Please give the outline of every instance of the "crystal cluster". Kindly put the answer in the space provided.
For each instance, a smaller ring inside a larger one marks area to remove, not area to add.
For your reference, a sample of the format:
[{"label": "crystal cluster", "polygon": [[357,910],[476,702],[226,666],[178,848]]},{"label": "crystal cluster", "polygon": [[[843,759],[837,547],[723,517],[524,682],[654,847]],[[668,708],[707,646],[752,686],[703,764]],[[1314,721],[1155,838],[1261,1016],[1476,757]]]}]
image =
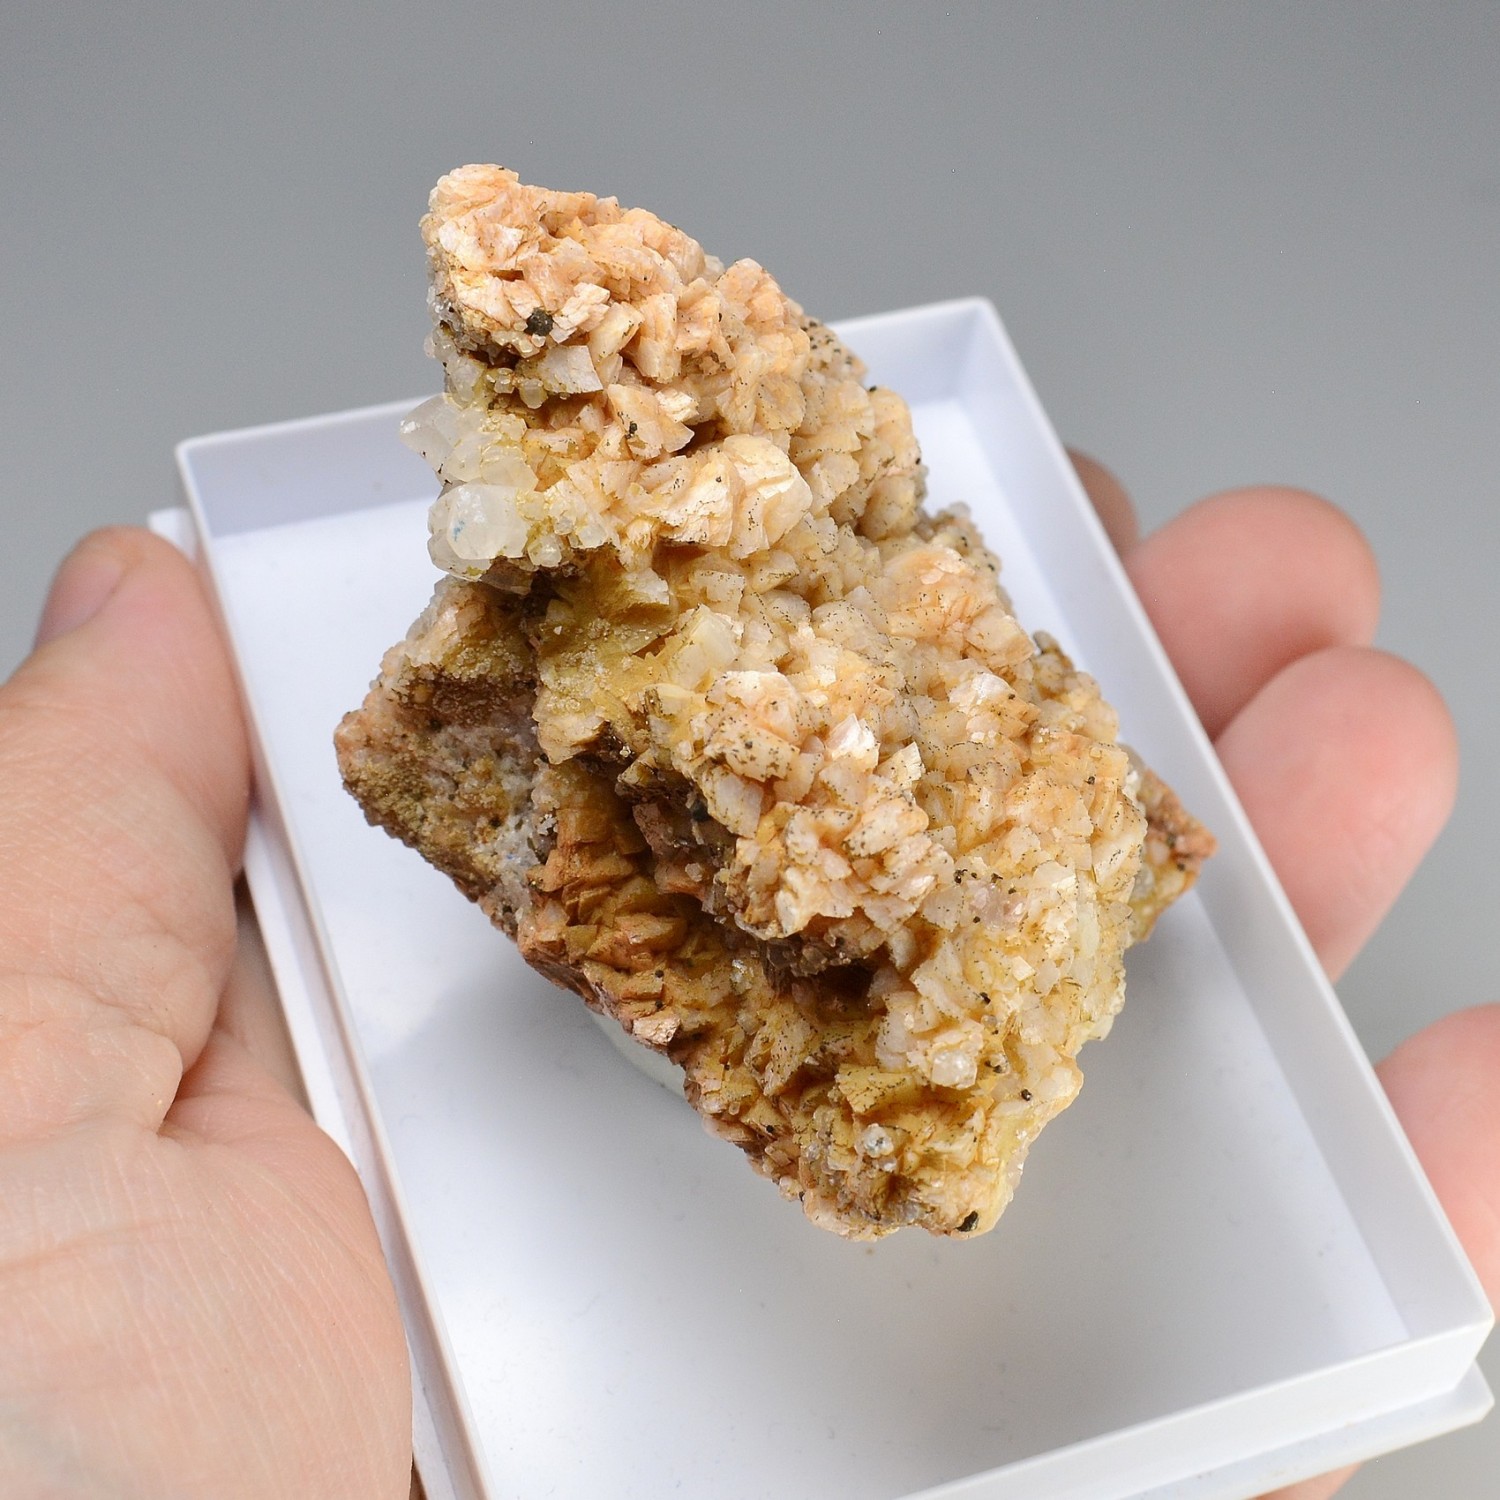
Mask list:
[{"label": "crystal cluster", "polygon": [[1009,1198],[1031,1140],[1079,1089],[1078,1048],[1106,1031],[1123,998],[1123,951],[1192,880],[1213,841],[1117,741],[1115,714],[1054,643],[1017,623],[992,556],[961,512],[925,513],[921,460],[902,398],[865,385],[859,361],[749,260],[724,268],[677,228],[611,200],[526,187],[502,168],[474,165],[442,179],[423,222],[444,391],[403,426],[444,483],[431,515],[431,556],[448,577],[337,738],[344,779],[368,815],[450,874],[517,942],[529,962],[683,1067],[685,1092],[712,1131],[738,1144],[815,1222],[857,1238],[911,1225],[951,1235],[989,1229]]}]

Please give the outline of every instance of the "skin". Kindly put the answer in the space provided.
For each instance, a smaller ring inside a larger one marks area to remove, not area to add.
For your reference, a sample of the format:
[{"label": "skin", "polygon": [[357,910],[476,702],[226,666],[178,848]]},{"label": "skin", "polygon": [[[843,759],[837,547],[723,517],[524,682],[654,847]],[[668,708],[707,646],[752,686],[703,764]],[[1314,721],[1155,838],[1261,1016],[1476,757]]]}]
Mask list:
[{"label": "skin", "polygon": [[[248,800],[249,760],[230,670],[194,572],[168,545],[133,529],[88,537],[61,568],[43,617],[37,651],[0,690],[0,1316],[0,1489],[22,1497],[405,1497],[410,1477],[410,1386],[398,1312],[365,1201],[351,1168],[307,1115],[253,928],[236,918],[235,885]],[[1452,808],[1457,759],[1452,723],[1432,686],[1412,667],[1370,646],[1379,605],[1375,565],[1357,530],[1330,504],[1296,490],[1260,488],[1215,495],[1142,540],[1126,493],[1104,468],[1080,456],[1077,466],[1329,973],[1336,977],[1382,918]],[[1411,1039],[1380,1066],[1382,1080],[1493,1300],[1500,1290],[1500,1006],[1458,1012]],[[1329,1476],[1280,1492],[1281,1500],[1322,1500],[1345,1476]]]}]

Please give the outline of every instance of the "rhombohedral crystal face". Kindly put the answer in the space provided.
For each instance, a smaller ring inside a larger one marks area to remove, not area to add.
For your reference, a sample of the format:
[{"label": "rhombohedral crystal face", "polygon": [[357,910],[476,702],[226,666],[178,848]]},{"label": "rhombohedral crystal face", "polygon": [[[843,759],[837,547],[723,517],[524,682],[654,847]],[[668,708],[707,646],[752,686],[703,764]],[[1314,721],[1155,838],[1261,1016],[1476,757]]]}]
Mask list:
[{"label": "rhombohedral crystal face", "polygon": [[498,166],[466,166],[439,181],[423,224],[444,390],[402,426],[443,482],[431,514],[431,554],[447,577],[336,739],[344,780],[369,816],[441,868],[511,936],[532,965],[683,1068],[685,1093],[710,1130],[736,1145],[818,1224],[857,1239],[912,1225],[954,1236],[990,1229],[1011,1195],[1031,1141],[1079,1090],[1078,1049],[1106,1032],[1124,997],[1123,952],[1193,880],[1213,840],[1118,740],[1115,713],[1053,641],[1017,623],[993,558],[962,510],[924,511],[924,475],[906,404],[894,391],[866,386],[860,361],[750,260],[725,268],[674,226],[607,198],[530,188]]}]

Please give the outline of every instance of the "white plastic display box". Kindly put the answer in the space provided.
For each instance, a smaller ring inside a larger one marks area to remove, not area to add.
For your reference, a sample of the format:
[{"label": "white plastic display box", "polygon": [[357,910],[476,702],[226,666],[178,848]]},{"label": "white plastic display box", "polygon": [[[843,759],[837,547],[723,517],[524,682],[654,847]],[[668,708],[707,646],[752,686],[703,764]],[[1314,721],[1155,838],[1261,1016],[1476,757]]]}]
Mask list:
[{"label": "white plastic display box", "polygon": [[1024,624],[1054,633],[1106,687],[1133,742],[1220,838],[1200,886],[1130,958],[1127,1006],[1108,1040],[1085,1049],[1083,1094],[1037,1143],[1016,1198],[994,1233],[969,1243],[906,1232],[871,1247],[817,1231],[669,1093],[623,1064],[578,1000],[541,980],[446,879],[366,822],[339,784],[330,735],[432,591],[423,520],[434,477],[395,437],[409,402],[193,440],[178,453],[194,527],[237,657],[258,747],[259,807],[247,868],[317,1118],[350,1152],[369,1192],[404,1307],[417,1381],[418,1464],[431,1497],[802,1497],[1116,1500],[1128,1496],[1239,1497],[1480,1418],[1492,1399],[1474,1365],[1490,1312],[988,303],[964,301],[860,320],[840,329],[872,372],[910,400],[936,504],[967,501],[997,552]]}]

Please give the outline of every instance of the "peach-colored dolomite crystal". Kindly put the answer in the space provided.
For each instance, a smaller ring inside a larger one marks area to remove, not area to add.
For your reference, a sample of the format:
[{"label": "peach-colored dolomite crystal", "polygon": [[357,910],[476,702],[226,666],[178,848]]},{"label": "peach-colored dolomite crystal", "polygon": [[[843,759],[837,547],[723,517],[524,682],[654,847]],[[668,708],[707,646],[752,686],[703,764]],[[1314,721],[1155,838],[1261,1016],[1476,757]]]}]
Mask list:
[{"label": "peach-colored dolomite crystal", "polygon": [[432,559],[449,575],[336,738],[344,779],[369,816],[446,872],[516,941],[529,963],[683,1067],[687,1099],[820,1225],[862,1239],[914,1224],[945,1235],[988,1230],[1010,1198],[1031,1140],[1078,1092],[1080,1045],[1106,1032],[1123,999],[1123,951],[1193,879],[1213,840],[1116,740],[1116,715],[1053,641],[1018,625],[984,544],[962,513],[923,511],[923,472],[906,405],[894,391],[866,388],[858,359],[749,260],[724,268],[677,228],[611,199],[527,187],[501,167],[467,166],[440,180],[423,223],[445,394],[417,408],[402,429],[444,481],[430,518]]}]

